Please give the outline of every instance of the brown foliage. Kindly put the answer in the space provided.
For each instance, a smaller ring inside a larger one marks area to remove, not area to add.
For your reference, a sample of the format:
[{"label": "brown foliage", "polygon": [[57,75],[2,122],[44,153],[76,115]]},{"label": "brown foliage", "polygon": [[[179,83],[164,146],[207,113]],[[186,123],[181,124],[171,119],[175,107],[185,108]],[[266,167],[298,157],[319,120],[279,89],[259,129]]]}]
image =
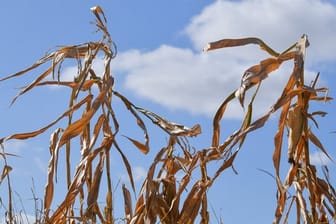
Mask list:
[{"label": "brown foliage", "polygon": [[[257,129],[262,128],[272,114],[280,110],[278,129],[274,137],[274,148],[273,159],[276,183],[278,190],[274,223],[286,222],[291,209],[296,205],[297,223],[302,219],[306,223],[329,223],[335,217],[336,207],[336,194],[328,178],[328,168],[324,169],[325,177],[319,177],[315,166],[309,162],[309,142],[313,143],[324,153],[330,157],[317,136],[313,133],[308,124],[311,119],[317,125],[314,117],[324,112],[309,112],[309,101],[331,100],[327,97],[318,97],[327,89],[315,87],[317,79],[309,86],[305,85],[304,76],[304,55],[309,43],[306,35],[282,53],[278,53],[258,38],[225,39],[208,44],[205,50],[209,51],[221,48],[241,46],[248,44],[257,44],[271,56],[247,69],[242,76],[241,85],[226,98],[219,107],[213,119],[213,128],[212,145],[207,148],[195,151],[191,150],[187,138],[201,134],[201,127],[197,124],[191,128],[170,121],[129,101],[125,96],[114,90],[114,78],[110,73],[111,60],[116,56],[116,48],[106,27],[106,19],[101,7],[91,8],[96,18],[96,26],[103,35],[100,41],[62,47],[42,58],[28,68],[1,79],[1,81],[21,76],[43,64],[51,63],[49,67],[30,84],[22,89],[13,99],[12,104],[21,96],[38,86],[57,85],[71,88],[69,107],[65,112],[45,127],[32,132],[14,134],[0,139],[0,144],[11,139],[25,139],[35,137],[52,128],[61,120],[68,119],[68,125],[63,128],[57,127],[52,133],[50,143],[50,157],[44,198],[43,223],[67,223],[84,222],[114,223],[110,160],[110,152],[113,147],[120,154],[128,175],[134,193],[135,189],[131,165],[116,139],[119,132],[119,123],[111,103],[113,98],[119,99],[136,121],[136,125],[144,132],[144,142],[125,136],[132,144],[144,154],[149,152],[149,135],[143,118],[145,117],[169,136],[168,144],[159,150],[149,168],[141,190],[134,203],[126,185],[122,185],[124,200],[125,223],[194,223],[197,219],[202,223],[210,223],[207,192],[214,182],[224,171],[232,166],[248,134]],[[294,61],[293,70],[289,77],[281,95],[268,112],[256,120],[252,120],[254,100],[257,96],[259,88],[263,80],[269,78],[269,74],[278,69],[284,61]],[[241,127],[224,140],[222,140],[220,124],[230,102],[237,98],[244,108],[245,94],[252,86],[257,86],[247,108]],[[63,147],[66,152],[67,184],[68,190],[61,203],[55,208],[53,207],[59,152]],[[61,64],[68,59],[76,59],[78,64],[78,76],[71,82],[60,81]],[[280,176],[281,157],[285,130],[288,130],[288,169],[286,178],[282,180]],[[71,140],[80,139],[81,159],[76,166],[75,172],[71,174],[70,158],[75,152],[71,151]],[[103,53],[105,62],[105,69],[103,76],[97,76],[92,67],[92,62],[99,53]],[[9,175],[12,168],[6,163],[7,154],[3,148],[1,155],[5,162],[0,181],[0,185],[7,178],[9,196],[11,191]],[[101,188],[107,188],[105,204],[97,203]],[[11,197],[9,197],[8,220],[12,221]],[[72,113],[82,111],[82,115],[78,120],[73,119]],[[77,199],[80,203],[80,210],[76,213],[74,206]],[[215,170],[212,174],[207,168],[211,164],[215,164]],[[91,91],[96,86],[100,92],[95,97]],[[288,190],[292,186],[295,190],[294,195],[288,196]],[[102,186],[103,174],[107,178],[106,186]],[[48,76],[52,76],[53,81],[44,81]]]}]

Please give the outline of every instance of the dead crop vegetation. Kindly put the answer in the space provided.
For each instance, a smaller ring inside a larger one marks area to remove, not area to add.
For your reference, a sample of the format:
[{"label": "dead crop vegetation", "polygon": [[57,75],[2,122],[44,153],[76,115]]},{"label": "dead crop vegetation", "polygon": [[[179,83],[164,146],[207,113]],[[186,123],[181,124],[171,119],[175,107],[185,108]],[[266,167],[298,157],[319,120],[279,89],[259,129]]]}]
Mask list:
[{"label": "dead crop vegetation", "polygon": [[[110,72],[112,59],[116,56],[116,47],[107,29],[105,16],[101,7],[97,6],[91,9],[96,19],[95,24],[102,37],[99,41],[61,47],[43,57],[31,66],[14,74],[1,78],[2,82],[22,76],[44,65],[48,65],[47,69],[28,85],[20,90],[16,97],[12,100],[12,105],[21,96],[40,86],[56,85],[71,89],[67,110],[47,125],[33,132],[17,133],[0,139],[2,164],[1,187],[7,189],[8,195],[6,218],[6,223],[20,223],[13,211],[12,199],[11,176],[12,165],[8,164],[7,158],[13,156],[2,144],[13,139],[20,140],[36,137],[49,130],[51,134],[49,147],[50,156],[41,217],[35,222],[56,224],[69,223],[117,223],[113,212],[116,205],[124,207],[124,223],[214,223],[210,219],[207,192],[223,172],[231,168],[248,134],[263,127],[273,113],[279,111],[278,129],[274,136],[274,147],[273,158],[275,183],[277,187],[276,204],[273,223],[287,223],[290,215],[296,217],[296,223],[335,223],[336,201],[336,193],[330,181],[327,167],[322,167],[323,177],[319,176],[318,168],[310,163],[310,146],[314,145],[326,155],[330,157],[317,136],[311,130],[310,125],[319,126],[316,117],[326,115],[323,111],[310,111],[309,106],[312,101],[326,102],[332,99],[327,96],[327,89],[317,87],[319,75],[307,86],[304,73],[305,52],[309,44],[306,34],[282,53],[278,53],[258,38],[225,39],[210,43],[205,47],[204,51],[255,44],[268,53],[269,57],[250,67],[243,73],[240,86],[224,99],[213,118],[212,146],[192,151],[187,139],[201,134],[201,127],[197,124],[190,128],[183,125],[174,123],[151,111],[145,109],[132,102],[124,95],[114,89],[115,78]],[[150,135],[147,130],[148,121],[167,134],[167,143],[160,149],[155,149],[157,153],[149,168],[141,189],[136,196],[132,165],[115,137],[119,135],[119,118],[111,104],[113,100],[119,100],[135,120],[135,125],[144,133],[144,139],[140,140],[127,136],[128,140],[145,155],[150,150],[149,145]],[[263,80],[269,78],[271,73],[279,68],[284,61],[293,61],[292,73],[288,75],[288,80],[277,100],[263,116],[253,120],[254,101],[257,96]],[[130,186],[122,185],[124,205],[114,204],[111,168],[111,150],[118,152],[128,175]],[[221,126],[226,109],[234,99],[239,101],[245,112],[240,128],[228,136],[221,136]],[[61,81],[61,68],[65,61],[75,61],[78,68],[77,76],[70,82]],[[92,65],[93,60],[103,54],[105,68],[103,74],[97,74]],[[56,183],[58,163],[64,163],[66,168],[66,183]],[[54,196],[60,184],[66,184],[67,190],[61,203],[55,205]],[[250,101],[245,103],[245,92],[254,90]],[[81,158],[78,164],[70,164],[71,158],[76,155]],[[72,150],[74,140],[79,143],[80,150]],[[65,153],[65,161],[59,161],[58,157],[60,152]],[[64,127],[57,126],[61,120],[66,120],[68,124]],[[288,158],[280,158],[283,150],[287,151]],[[105,203],[97,202],[98,198],[105,198]],[[78,119],[73,116],[75,112],[82,115]],[[98,93],[94,94],[93,88],[98,89]],[[210,164],[216,169],[207,169]],[[287,169],[287,174],[279,173]],[[75,167],[75,171],[71,172],[71,167]],[[280,163],[287,159],[288,163]],[[106,195],[98,195],[104,191]]]}]

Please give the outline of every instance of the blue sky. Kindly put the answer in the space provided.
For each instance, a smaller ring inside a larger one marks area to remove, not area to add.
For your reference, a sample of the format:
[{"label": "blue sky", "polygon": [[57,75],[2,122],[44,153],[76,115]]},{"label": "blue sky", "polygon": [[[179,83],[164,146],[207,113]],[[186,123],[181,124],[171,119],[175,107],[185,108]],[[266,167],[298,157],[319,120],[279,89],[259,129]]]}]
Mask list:
[{"label": "blue sky", "polygon": [[[335,83],[334,70],[336,63],[336,25],[336,1],[296,0],[196,1],[187,0],[159,1],[150,0],[144,1],[84,1],[80,0],[68,1],[20,1],[14,0],[3,2],[0,9],[0,25],[2,32],[0,47],[0,77],[22,69],[36,61],[48,51],[58,46],[76,44],[100,38],[91,22],[94,18],[90,11],[91,6],[99,5],[104,9],[108,22],[108,27],[113,39],[118,47],[118,56],[112,63],[112,71],[117,79],[116,88],[138,104],[176,122],[191,126],[199,122],[204,132],[199,138],[191,140],[191,144],[200,149],[209,146],[210,142],[212,117],[225,96],[239,86],[241,76],[245,69],[268,56],[256,46],[220,50],[206,53],[201,51],[207,42],[225,38],[237,38],[251,36],[258,36],[277,50],[282,51],[295,42],[304,33],[308,34],[310,42],[306,57],[306,70],[307,80],[311,80],[317,72],[321,72],[320,85],[330,87],[329,95],[335,97]],[[276,187],[273,179],[258,169],[274,172],[272,163],[273,139],[276,128],[276,115],[264,129],[251,134],[235,162],[238,176],[228,169],[209,193],[211,206],[215,209],[212,213],[223,219],[225,224],[236,223],[270,223],[273,219],[275,204]],[[51,121],[60,114],[67,104],[66,93],[60,89],[43,88],[35,90],[19,99],[17,103],[9,108],[11,98],[15,96],[17,89],[33,79],[35,72],[28,76],[0,83],[0,123],[0,138],[15,133],[35,130]],[[15,141],[6,143],[6,150],[21,156],[10,160],[13,167],[12,178],[13,185],[28,210],[33,205],[31,191],[33,177],[36,188],[36,194],[42,198],[46,177],[46,169],[48,162],[48,146],[50,131],[40,137],[23,142]],[[255,109],[256,116],[260,115],[270,107],[280,92],[291,70],[291,63],[285,63],[283,68],[273,74],[263,84]],[[329,133],[336,130],[335,120],[336,116],[335,103],[319,104],[319,110],[330,112],[327,117],[320,119],[320,130],[314,130],[331,154],[335,157],[335,134]],[[237,101],[229,109],[223,122],[224,133],[228,134],[238,127],[243,112]],[[129,154],[140,184],[148,163],[147,158],[135,151]],[[151,158],[159,148],[165,144],[166,139],[154,130],[152,134],[163,142],[152,141],[152,151],[148,157]],[[116,177],[126,182],[124,170],[115,165]],[[72,67],[65,67],[63,73],[64,79],[72,79]],[[136,135],[141,136],[139,132],[132,133],[126,132],[128,136]],[[331,172],[335,171],[335,164],[329,164]],[[5,189],[0,188],[0,196],[6,194]],[[125,147],[132,148],[125,139]],[[318,152],[316,148],[312,147],[312,152]],[[121,115],[120,119],[129,119]],[[0,217],[4,210],[0,208]]]}]

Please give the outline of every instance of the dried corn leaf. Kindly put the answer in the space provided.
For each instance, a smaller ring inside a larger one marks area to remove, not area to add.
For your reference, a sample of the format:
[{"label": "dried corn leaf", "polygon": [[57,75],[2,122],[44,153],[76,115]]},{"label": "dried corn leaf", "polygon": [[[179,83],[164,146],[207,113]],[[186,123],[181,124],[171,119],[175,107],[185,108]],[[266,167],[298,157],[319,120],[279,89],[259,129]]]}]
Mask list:
[{"label": "dried corn leaf", "polygon": [[0,139],[0,144],[11,139],[17,139],[21,140],[31,138],[43,133],[47,130],[54,125],[63,118],[74,112],[76,110],[82,105],[92,100],[92,95],[89,95],[86,97],[78,103],[70,108],[54,121],[46,126],[36,131],[24,133],[16,134]]},{"label": "dried corn leaf", "polygon": [[290,52],[280,58],[268,58],[262,61],[261,61],[259,65],[255,65],[246,70],[241,80],[241,85],[235,94],[239,99],[241,105],[244,107],[244,102],[245,94],[246,90],[247,90],[256,84],[260,83],[260,82],[268,77],[268,74],[278,69],[281,64],[284,60],[288,60],[293,58],[295,55]]},{"label": "dried corn leaf", "polygon": [[228,47],[232,47],[241,46],[249,44],[255,44],[259,45],[261,49],[266,51],[267,52],[271,55],[276,57],[280,55],[279,54],[267,45],[261,39],[253,37],[248,37],[250,38],[232,39],[224,39],[217,41],[208,43],[204,49],[202,50],[205,51],[214,50],[216,49]]},{"label": "dried corn leaf", "polygon": [[[93,178],[92,184],[88,190],[87,202],[88,210],[90,210],[93,205],[98,202],[97,201],[100,187],[102,173],[103,171],[103,167],[104,163],[105,155],[104,153],[100,153],[100,156],[98,164],[97,164]],[[103,145],[105,145],[104,142]]]},{"label": "dried corn leaf", "polygon": [[0,81],[4,81],[12,78],[20,76],[38,67],[42,64],[43,64],[48,61],[54,57],[55,53],[51,53],[40,59],[35,63],[29,67],[25,69],[0,79]]},{"label": "dried corn leaf", "polygon": [[203,198],[205,192],[205,188],[201,186],[201,182],[196,182],[185,200],[177,223],[180,224],[190,224],[194,223],[196,217],[199,211],[202,201],[202,196]]},{"label": "dried corn leaf", "polygon": [[48,221],[51,223],[64,223],[67,219],[66,215],[69,208],[71,208],[77,196],[81,190],[86,179],[86,176],[88,167],[98,154],[104,150],[110,142],[106,141],[104,145],[104,141],[101,147],[100,147],[96,149],[86,157],[81,159],[76,169],[74,178],[63,201],[54,212]]},{"label": "dried corn leaf", "polygon": [[325,149],[323,145],[320,141],[309,128],[308,132],[308,136],[309,140],[321,150],[328,158],[329,160],[334,162],[332,158],[328,153],[326,149]]},{"label": "dried corn leaf", "polygon": [[[134,144],[144,153],[149,151],[149,137],[146,126],[145,125],[143,121],[133,108],[135,108],[137,107],[133,104],[125,97],[119,93],[117,92],[113,92],[114,94],[120,98],[125,105],[126,107],[132,114],[135,118],[137,122],[137,125],[143,130],[145,139],[145,145],[144,143],[142,147],[141,144],[143,144],[139,142],[141,147],[139,148],[133,141],[133,145]],[[142,151],[143,150],[145,151]]]},{"label": "dried corn leaf", "polygon": [[[253,104],[253,103],[258,92],[259,91],[260,83],[259,83],[257,88],[252,97],[250,102],[248,106],[248,108],[243,121],[242,125],[240,129],[242,131],[244,131],[250,126],[252,118]],[[246,135],[245,136],[241,136],[243,137],[239,140],[239,149],[241,148],[245,140]]]},{"label": "dried corn leaf", "polygon": [[213,182],[217,179],[224,170],[230,167],[232,167],[233,163],[234,160],[238,153],[238,151],[235,151],[232,155],[228,160],[223,161],[223,164],[219,167],[211,180]]},{"label": "dried corn leaf", "polygon": [[139,194],[141,195],[137,198],[137,202],[135,208],[135,213],[133,217],[130,222],[132,224],[145,224],[144,219],[146,211],[145,212],[145,207],[144,198],[142,194]]},{"label": "dried corn leaf", "polygon": [[212,147],[213,147],[217,148],[219,144],[220,134],[220,122],[223,116],[227,106],[229,102],[235,98],[235,91],[234,91],[224,100],[216,112],[216,113],[213,120],[213,132],[212,143]]},{"label": "dried corn leaf", "polygon": [[101,7],[99,6],[95,6],[91,8],[91,10],[95,15],[97,19],[98,19],[102,26],[104,24],[101,19],[101,16],[99,15],[102,15],[105,23],[107,22],[107,20],[103,11]]},{"label": "dried corn leaf", "polygon": [[201,128],[199,124],[194,125],[191,129],[183,125],[171,122],[150,111],[144,109],[140,107],[136,107],[137,110],[142,113],[147,117],[155,124],[157,125],[169,134],[171,135],[178,136],[186,136],[193,137],[199,135],[201,132]]},{"label": "dried corn leaf", "polygon": [[132,170],[131,166],[127,158],[120,148],[116,141],[113,142],[113,143],[117,150],[121,156],[124,164],[126,168],[127,172],[131,185],[133,192],[135,192],[135,188],[134,181],[133,177]]},{"label": "dried corn leaf", "polygon": [[102,91],[95,99],[91,105],[91,109],[84,114],[81,118],[67,127],[64,132],[59,142],[58,148],[59,147],[60,148],[62,146],[67,142],[74,137],[75,137],[81,133],[89,122],[93,116],[99,108],[101,104],[105,102],[106,96],[106,92]]},{"label": "dried corn leaf", "polygon": [[123,136],[126,138],[134,144],[142,153],[147,154],[149,151],[149,149],[147,145],[140,142],[136,140],[126,136]]},{"label": "dried corn leaf", "polygon": [[0,186],[2,182],[9,174],[11,170],[12,172],[12,167],[8,165],[4,165],[3,169],[2,170],[0,181]]},{"label": "dried corn leaf", "polygon": [[33,88],[42,80],[52,72],[52,67],[49,68],[36,79],[28,86],[26,87],[21,91],[17,94],[18,95],[14,97],[11,103],[11,106],[16,101],[18,97],[24,94]]},{"label": "dried corn leaf", "polygon": [[[39,86],[49,85],[64,86],[69,87],[73,89],[74,89],[78,88],[80,83],[76,82],[57,81],[44,81],[46,82],[41,82],[36,85]],[[90,89],[93,85],[98,83],[101,81],[97,79],[89,79],[91,80],[86,80],[83,84],[80,89],[82,91],[86,91]]]},{"label": "dried corn leaf", "polygon": [[303,125],[303,121],[302,110],[301,106],[298,105],[288,112],[288,116],[287,125],[289,130],[288,145],[288,159],[289,161],[293,161],[295,150],[302,135]]},{"label": "dried corn leaf", "polygon": [[124,183],[122,186],[122,187],[124,199],[124,203],[125,217],[127,221],[128,224],[129,222],[133,216],[132,213],[132,201],[130,193],[126,187]]},{"label": "dried corn leaf", "polygon": [[311,224],[312,224],[311,219],[310,221],[309,213],[307,209],[306,203],[303,194],[302,189],[299,183],[298,182],[294,182],[294,186],[296,190],[296,194],[297,200],[298,201],[297,205],[300,210],[301,215],[303,219],[304,223]]},{"label": "dried corn leaf", "polygon": [[51,156],[48,165],[47,183],[45,187],[44,200],[44,206],[45,216],[48,217],[48,215],[52,201],[53,201],[54,188],[54,184],[53,180],[57,166],[58,154],[56,148],[59,137],[60,132],[64,131],[63,130],[59,128],[52,133],[50,140],[50,145],[49,147]]}]

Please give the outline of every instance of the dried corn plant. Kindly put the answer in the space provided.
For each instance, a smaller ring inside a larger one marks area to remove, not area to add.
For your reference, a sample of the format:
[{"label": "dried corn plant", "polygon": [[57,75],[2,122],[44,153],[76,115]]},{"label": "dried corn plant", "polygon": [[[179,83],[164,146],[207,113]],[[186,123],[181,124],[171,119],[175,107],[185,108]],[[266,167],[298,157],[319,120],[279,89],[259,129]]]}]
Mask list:
[{"label": "dried corn plant", "polygon": [[[124,199],[124,223],[210,223],[207,193],[219,176],[227,169],[231,167],[243,144],[246,136],[251,132],[262,127],[273,113],[280,111],[278,130],[274,138],[275,147],[273,159],[275,170],[275,176],[278,192],[274,223],[287,222],[288,215],[296,207],[297,223],[330,223],[336,215],[336,196],[325,169],[325,177],[319,177],[316,168],[309,161],[309,144],[313,143],[328,156],[327,152],[309,127],[308,121],[317,125],[316,116],[325,114],[320,111],[312,112],[308,111],[310,101],[325,101],[331,98],[318,96],[327,89],[316,87],[317,79],[309,86],[304,83],[304,59],[305,51],[309,44],[306,35],[282,53],[277,53],[258,38],[226,39],[207,44],[206,51],[222,48],[240,46],[248,44],[257,44],[264,50],[269,53],[270,57],[247,69],[243,75],[240,87],[229,95],[220,106],[213,119],[213,130],[212,145],[204,149],[197,150],[189,145],[188,138],[195,137],[201,133],[201,127],[197,124],[191,128],[171,122],[157,114],[136,105],[114,89],[114,77],[110,74],[111,61],[116,55],[116,47],[110,36],[106,27],[106,18],[101,8],[97,6],[91,9],[96,18],[96,26],[102,33],[102,39],[98,41],[63,47],[47,55],[28,68],[1,79],[2,81],[24,75],[42,65],[50,64],[47,69],[30,84],[22,89],[14,99],[13,103],[22,95],[39,86],[56,85],[63,86],[71,89],[68,109],[51,123],[33,132],[14,134],[0,139],[0,144],[13,139],[22,140],[38,136],[48,130],[53,129],[50,140],[50,159],[48,167],[47,183],[45,189],[43,212],[43,223],[116,223],[113,213],[113,196],[111,166],[111,150],[115,150],[120,154],[129,178],[131,190],[123,183],[122,188]],[[122,148],[117,141],[120,126],[117,114],[112,106],[112,100],[120,100],[135,119],[137,126],[144,132],[144,140],[140,141],[130,137],[125,137],[138,149],[146,155],[149,150],[149,136],[144,118],[166,132],[169,138],[168,144],[158,151],[148,171],[139,194],[134,201],[131,196],[136,191],[132,173],[132,167]],[[293,71],[290,75],[281,95],[268,112],[256,120],[252,120],[254,101],[258,94],[259,87],[264,79],[284,62],[290,60],[294,62]],[[226,109],[236,97],[244,108],[245,94],[252,86],[257,86],[247,108],[241,127],[224,140],[222,140],[220,125]],[[65,152],[66,178],[67,192],[59,205],[55,205],[54,196],[60,183],[56,184],[59,153],[63,148]],[[61,67],[63,62],[75,59],[78,69],[77,75],[72,82],[61,81]],[[288,173],[283,181],[280,174],[280,159],[283,149],[284,134],[288,129]],[[91,64],[99,54],[104,54],[104,74],[97,74]],[[6,162],[6,157],[10,155],[3,150],[1,154],[5,162],[0,182],[7,178],[9,192],[11,192],[9,177],[10,166]],[[73,143],[77,138],[80,142],[80,159],[73,173],[71,159],[79,150],[73,150]],[[8,223],[14,223],[10,197],[8,205]],[[97,203],[99,197],[105,197],[105,203]],[[60,124],[60,120],[68,121],[64,128]],[[289,189],[294,189],[295,195],[289,195]],[[93,87],[98,89],[98,94],[94,95]],[[78,119],[74,114],[82,114]],[[216,169],[208,169],[209,165]],[[98,194],[106,191],[106,195]]]},{"label": "dried corn plant", "polygon": [[[241,79],[241,86],[229,96],[225,100],[217,111],[213,121],[213,134],[212,145],[213,149],[209,154],[227,156],[227,161],[234,159],[248,133],[262,127],[268,120],[271,114],[279,110],[280,114],[277,132],[274,137],[274,145],[273,162],[275,170],[275,178],[278,191],[274,223],[287,223],[289,215],[292,209],[296,209],[297,223],[301,223],[300,219],[305,223],[335,223],[336,193],[329,179],[327,166],[323,167],[324,177],[319,177],[315,166],[310,163],[310,144],[316,145],[328,158],[331,158],[317,136],[313,133],[309,122],[318,127],[318,123],[315,117],[327,114],[322,111],[309,111],[310,101],[328,101],[332,99],[326,96],[327,88],[316,88],[319,73],[309,86],[305,83],[304,66],[305,53],[309,43],[307,35],[303,35],[297,42],[281,53],[277,53],[258,38],[226,39],[208,44],[205,50],[212,50],[220,48],[239,46],[249,44],[256,44],[272,56],[246,70]],[[295,64],[281,95],[266,114],[251,122],[253,103],[262,81],[273,71],[279,68],[282,62],[292,60]],[[231,135],[227,140],[220,144],[220,122],[227,106],[230,101],[237,97],[243,107],[246,90],[258,85],[248,107],[241,128]],[[286,129],[288,133],[287,143],[288,167],[281,167],[281,157],[286,136]],[[285,180],[281,179],[280,170],[288,169]],[[295,194],[289,194],[289,190],[294,188]],[[237,149],[233,150],[238,143]]]}]

